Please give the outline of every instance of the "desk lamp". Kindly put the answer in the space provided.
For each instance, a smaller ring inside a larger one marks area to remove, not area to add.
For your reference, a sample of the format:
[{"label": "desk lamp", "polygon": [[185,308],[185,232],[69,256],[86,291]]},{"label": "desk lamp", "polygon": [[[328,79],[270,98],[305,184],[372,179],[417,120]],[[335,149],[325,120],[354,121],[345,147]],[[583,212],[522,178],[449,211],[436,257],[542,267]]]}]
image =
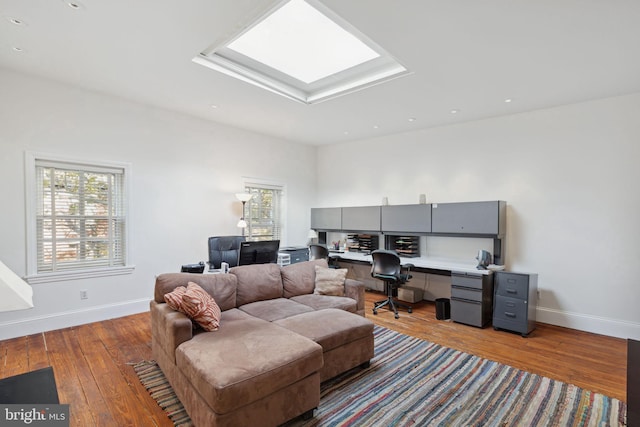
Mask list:
[{"label": "desk lamp", "polygon": [[6,265],[0,261],[0,311],[9,311],[33,308],[33,290],[31,286],[24,281],[11,270]]}]

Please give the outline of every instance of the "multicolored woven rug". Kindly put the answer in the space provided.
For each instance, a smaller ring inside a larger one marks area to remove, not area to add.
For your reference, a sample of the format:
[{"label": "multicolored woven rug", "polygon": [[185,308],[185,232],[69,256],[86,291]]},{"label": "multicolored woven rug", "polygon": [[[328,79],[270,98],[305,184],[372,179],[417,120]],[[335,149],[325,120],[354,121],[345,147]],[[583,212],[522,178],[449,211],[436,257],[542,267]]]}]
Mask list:
[{"label": "multicolored woven rug", "polygon": [[[375,331],[375,356],[367,370],[356,369],[322,384],[320,405],[313,419],[308,421],[296,420],[286,425],[291,427],[334,426],[614,426],[625,426],[626,406],[624,402],[543,377],[376,326]],[[169,393],[170,387],[157,366],[145,363],[134,366],[143,383],[162,407],[167,404],[169,415],[176,425],[189,426],[186,413],[179,411],[177,398]]]}]

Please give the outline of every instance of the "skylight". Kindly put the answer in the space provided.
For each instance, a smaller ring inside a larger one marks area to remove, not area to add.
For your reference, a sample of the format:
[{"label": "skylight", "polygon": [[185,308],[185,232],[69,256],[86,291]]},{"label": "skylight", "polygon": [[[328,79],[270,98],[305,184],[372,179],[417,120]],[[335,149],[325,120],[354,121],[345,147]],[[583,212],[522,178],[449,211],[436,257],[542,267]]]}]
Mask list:
[{"label": "skylight", "polygon": [[280,4],[279,8],[251,23],[245,32],[235,35],[223,44],[210,48],[194,58],[195,62],[271,91],[305,103],[314,103],[382,82],[407,73],[406,68],[399,64],[386,52],[316,0],[290,0]]}]

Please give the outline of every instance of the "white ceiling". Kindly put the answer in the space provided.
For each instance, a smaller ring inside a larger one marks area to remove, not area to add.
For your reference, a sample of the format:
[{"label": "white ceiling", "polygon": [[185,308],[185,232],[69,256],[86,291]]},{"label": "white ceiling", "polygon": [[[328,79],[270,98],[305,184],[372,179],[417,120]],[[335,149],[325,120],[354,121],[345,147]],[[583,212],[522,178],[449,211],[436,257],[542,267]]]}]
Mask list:
[{"label": "white ceiling", "polygon": [[[0,67],[52,79],[167,109],[297,142],[322,145],[526,111],[640,91],[640,0],[385,0],[322,0],[325,4],[397,58],[412,74],[374,87],[314,105],[303,105],[195,64],[190,60],[205,48],[230,36],[251,18],[278,3],[272,0],[77,0],[82,7],[76,11],[61,0],[0,0]],[[16,26],[9,18],[22,19],[27,25]],[[20,47],[25,51],[16,53],[12,47]]]}]

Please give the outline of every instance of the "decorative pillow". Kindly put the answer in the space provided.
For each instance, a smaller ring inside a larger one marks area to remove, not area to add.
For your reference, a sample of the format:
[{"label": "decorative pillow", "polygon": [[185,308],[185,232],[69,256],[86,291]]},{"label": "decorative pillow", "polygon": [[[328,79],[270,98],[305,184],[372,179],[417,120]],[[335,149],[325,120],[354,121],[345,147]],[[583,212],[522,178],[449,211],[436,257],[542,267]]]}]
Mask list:
[{"label": "decorative pillow", "polygon": [[164,295],[164,299],[168,306],[174,310],[179,311],[184,313],[183,302],[182,298],[188,288],[181,286],[177,287],[171,292]]},{"label": "decorative pillow", "polygon": [[316,275],[315,280],[315,285],[314,294],[340,296],[344,296],[344,283],[348,269],[334,269],[321,267],[316,265],[315,270]]},{"label": "decorative pillow", "polygon": [[213,298],[203,289],[197,284],[189,281],[186,290],[182,297],[184,313],[200,325],[205,331],[214,331],[218,329],[221,316],[221,310]]}]

